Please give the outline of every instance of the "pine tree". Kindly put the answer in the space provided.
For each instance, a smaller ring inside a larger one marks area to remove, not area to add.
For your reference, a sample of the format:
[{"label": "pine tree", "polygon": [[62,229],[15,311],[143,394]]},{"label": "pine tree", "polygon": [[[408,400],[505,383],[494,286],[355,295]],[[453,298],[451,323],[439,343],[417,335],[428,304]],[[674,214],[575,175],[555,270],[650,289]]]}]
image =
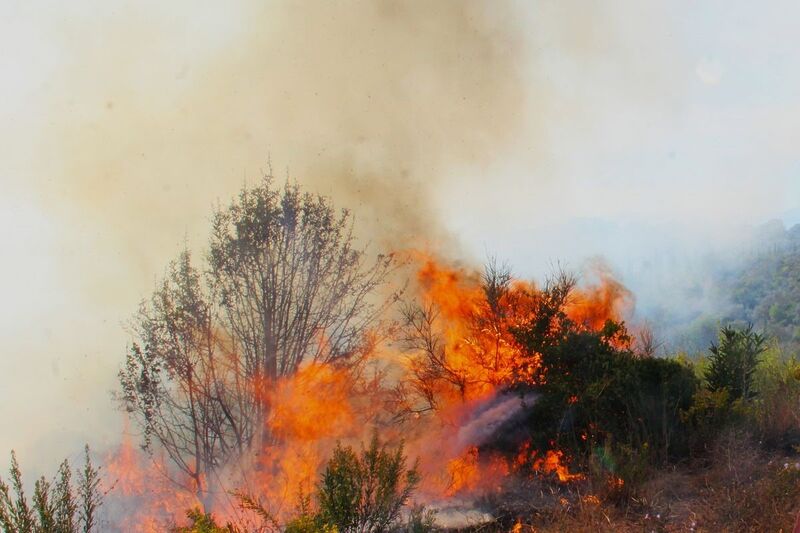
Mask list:
[{"label": "pine tree", "polygon": [[753,331],[752,324],[743,329],[737,329],[731,326],[724,326],[720,332],[718,345],[712,343],[710,348],[709,365],[705,375],[709,390],[716,391],[723,389],[728,390],[730,399],[735,400],[739,399],[750,400],[756,395],[752,387],[753,375],[758,364],[760,355],[766,350],[766,337]]}]

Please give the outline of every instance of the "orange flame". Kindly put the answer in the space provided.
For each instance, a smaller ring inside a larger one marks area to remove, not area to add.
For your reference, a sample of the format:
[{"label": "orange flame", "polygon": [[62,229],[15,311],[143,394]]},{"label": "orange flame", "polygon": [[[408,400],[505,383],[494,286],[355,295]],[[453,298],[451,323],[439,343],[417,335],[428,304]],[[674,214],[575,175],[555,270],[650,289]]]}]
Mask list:
[{"label": "orange flame", "polygon": [[135,533],[155,533],[163,531],[171,526],[177,517],[183,517],[188,509],[201,506],[195,495],[184,488],[190,485],[174,483],[167,478],[168,468],[162,458],[150,457],[135,448],[126,432],[120,445],[113,453],[107,456],[105,462],[105,486],[110,488],[110,506],[120,505],[124,508],[114,513],[120,517],[118,525],[123,530]]},{"label": "orange flame", "polygon": [[[544,292],[534,284],[506,278],[500,290],[493,293],[486,289],[485,279],[473,271],[445,266],[429,256],[418,253],[414,256],[420,265],[417,276],[422,309],[430,310],[423,325],[428,324],[439,343],[436,353],[424,353],[409,362],[411,377],[423,381],[420,387],[438,400],[434,415],[444,426],[438,430],[429,428],[423,442],[449,442],[454,439],[448,433],[469,415],[469,406],[466,413],[457,406],[468,406],[475,401],[490,398],[505,386],[516,383],[536,384],[545,381],[547,372],[537,354],[526,353],[512,334],[514,328],[533,320]],[[442,494],[449,496],[462,492],[490,489],[498,484],[498,480],[510,474],[552,476],[564,483],[582,479],[582,474],[569,472],[563,450],[551,449],[541,453],[524,443],[515,458],[508,462],[495,455],[482,456],[477,445],[452,449],[453,455],[444,459],[448,477]],[[620,322],[623,315],[631,309],[632,295],[605,269],[595,264],[591,284],[573,289],[562,310],[577,327],[599,332],[609,320]],[[429,368],[431,358],[439,368]]]},{"label": "orange flame", "polygon": [[[524,354],[513,334],[514,328],[529,323],[535,316],[538,302],[544,293],[532,283],[519,280],[510,280],[499,290],[494,293],[488,292],[479,273],[444,266],[428,256],[417,253],[416,257],[421,263],[417,276],[423,308],[431,310],[430,316],[435,322],[436,333],[441,340],[439,364],[448,381],[456,385],[457,394],[445,387],[439,387],[435,392],[449,402],[485,397],[495,391],[497,387],[515,382],[535,384],[545,379],[545,372],[536,354]],[[600,332],[608,320],[620,321],[623,314],[631,310],[632,302],[631,293],[600,265],[594,265],[592,275],[596,281],[591,285],[573,290],[564,308],[567,317],[581,327]],[[412,360],[410,367],[418,376],[425,373],[418,360]]]}]

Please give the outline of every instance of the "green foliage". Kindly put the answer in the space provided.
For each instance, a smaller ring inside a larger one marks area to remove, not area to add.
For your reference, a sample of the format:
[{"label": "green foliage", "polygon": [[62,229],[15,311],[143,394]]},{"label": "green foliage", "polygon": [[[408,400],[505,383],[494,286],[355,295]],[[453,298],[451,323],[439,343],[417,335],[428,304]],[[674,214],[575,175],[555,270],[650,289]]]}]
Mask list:
[{"label": "green foliage", "polygon": [[726,310],[723,315],[702,314],[682,328],[674,340],[683,348],[692,353],[704,352],[708,344],[716,339],[720,323],[738,325],[754,324],[768,336],[787,348],[794,350],[800,349],[800,224],[787,231],[780,227],[773,228],[772,235],[764,235],[741,263],[725,264],[712,273],[714,282],[706,296],[717,303],[717,308]]},{"label": "green foliage", "polygon": [[734,278],[729,285],[733,301],[741,307],[735,318],[764,325],[768,333],[784,342],[797,345],[796,329],[800,324],[800,251],[800,232],[795,231],[787,233],[788,240],[787,245],[779,247],[755,257]]},{"label": "green foliage", "polygon": [[[435,530],[435,513],[422,507],[415,506],[410,509],[408,519],[404,524],[400,519],[401,512],[420,480],[416,465],[408,468],[402,444],[391,450],[375,433],[367,447],[358,454],[351,447],[337,445],[321,477],[316,494],[318,509],[314,510],[311,496],[301,486],[298,495],[298,506],[294,517],[282,528],[278,521],[257,498],[243,493],[234,493],[243,509],[254,513],[262,521],[257,531],[278,531],[282,529],[287,533],[325,533],[352,532],[375,533],[389,531],[407,531],[411,533],[423,533]],[[191,527],[175,530],[180,533],[225,533],[237,531],[229,525],[225,528],[219,528],[210,516],[193,510],[189,516],[194,521]]]},{"label": "green foliage", "polygon": [[731,419],[733,412],[728,390],[724,389],[713,391],[703,388],[696,390],[691,406],[681,412],[681,418],[687,425],[691,453],[696,455],[708,452],[716,437]]},{"label": "green foliage", "polygon": [[376,433],[367,448],[359,455],[350,447],[337,446],[322,476],[318,495],[321,516],[325,523],[336,525],[340,531],[378,532],[385,531],[399,520],[400,512],[420,480],[416,465],[407,470],[402,442],[395,450],[387,449],[386,444],[381,444]]},{"label": "green foliage", "polygon": [[629,338],[623,325],[608,321],[602,330],[597,332],[582,328],[562,316],[557,320],[562,332],[553,340],[553,328],[535,324],[535,328],[520,329],[518,338],[528,351],[539,356],[546,371],[546,380],[538,389],[541,395],[532,410],[529,426],[539,447],[555,444],[572,449],[587,457],[596,446],[611,443],[616,447],[638,450],[648,449],[648,458],[661,462],[687,454],[688,445],[680,412],[690,406],[697,382],[690,365],[675,360],[635,356],[627,347]]},{"label": "green foliage", "polygon": [[758,394],[753,404],[754,426],[761,441],[768,446],[787,449],[800,445],[800,414],[796,408],[800,403],[800,363],[795,357],[785,358],[779,350],[772,348],[765,353],[754,375],[753,385]]},{"label": "green foliage", "polygon": [[24,493],[21,471],[14,452],[11,451],[11,464],[9,472],[14,498],[10,494],[8,485],[0,478],[0,519],[5,533],[33,533],[35,525],[35,517]]},{"label": "green foliage", "polygon": [[298,506],[296,511],[297,516],[286,525],[285,533],[334,533],[338,532],[338,528],[334,525],[326,523],[321,513],[314,513],[312,507],[311,496],[305,492],[302,486],[298,490]]},{"label": "green foliage", "polygon": [[285,533],[338,533],[338,528],[334,525],[324,523],[321,517],[317,515],[301,515],[288,523],[285,529]]},{"label": "green foliage", "polygon": [[709,357],[700,363],[707,381],[707,387],[697,391],[690,407],[682,412],[682,417],[688,426],[692,453],[706,456],[714,446],[718,436],[727,428],[743,428],[757,437],[765,446],[780,447],[789,450],[795,445],[800,444],[800,416],[796,413],[800,395],[800,365],[795,358],[785,358],[776,344],[768,348],[765,336],[752,332],[752,327],[741,328],[725,327],[720,330],[720,343],[711,347]]},{"label": "green foliage", "polygon": [[53,531],[55,528],[55,510],[53,502],[50,499],[50,484],[43,478],[36,481],[35,486],[33,500],[33,506],[38,516],[38,521],[43,531]]},{"label": "green foliage", "polygon": [[727,388],[731,400],[743,399],[748,400],[752,399],[756,392],[753,388],[753,375],[758,364],[759,357],[766,349],[766,338],[762,335],[753,331],[752,324],[741,330],[727,325],[720,330],[718,345],[712,343],[706,373],[707,386],[712,392]]},{"label": "green foliage", "polygon": [[57,526],[56,530],[60,533],[67,533],[76,530],[76,525],[78,504],[73,489],[71,481],[71,469],[69,464],[66,460],[60,465],[56,483],[54,488],[56,504],[55,513],[55,519]]},{"label": "green foliage", "polygon": [[100,478],[98,469],[92,464],[88,446],[85,446],[85,462],[78,481],[78,495],[80,499],[79,515],[83,533],[88,533],[92,531],[97,523],[97,511],[102,502],[102,496],[99,489],[100,485]]},{"label": "green foliage", "polygon": [[79,473],[77,487],[72,486],[70,465],[66,460],[60,465],[55,481],[49,481],[43,477],[35,482],[33,496],[30,503],[24,492],[21,471],[14,452],[11,453],[11,466],[9,472],[11,487],[0,478],[0,529],[5,533],[88,533],[98,530],[97,512],[102,503],[100,488],[99,470],[91,463],[88,446],[86,447],[84,467]]},{"label": "green foliage", "polygon": [[190,525],[173,529],[174,533],[243,533],[241,530],[228,523],[224,526],[219,526],[211,513],[204,513],[200,508],[195,508],[187,511],[187,517],[190,521]]}]

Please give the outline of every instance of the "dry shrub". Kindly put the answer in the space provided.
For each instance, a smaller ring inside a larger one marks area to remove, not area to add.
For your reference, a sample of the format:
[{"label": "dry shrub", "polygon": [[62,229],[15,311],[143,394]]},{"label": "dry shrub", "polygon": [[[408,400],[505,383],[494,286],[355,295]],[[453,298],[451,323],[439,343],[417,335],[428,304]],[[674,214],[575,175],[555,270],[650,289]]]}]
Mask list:
[{"label": "dry shrub", "polygon": [[768,454],[750,434],[738,429],[722,432],[709,449],[707,460],[695,464],[657,470],[643,483],[621,492],[608,484],[609,473],[597,472],[582,482],[527,494],[528,510],[522,492],[515,498],[505,498],[505,504],[516,501],[513,511],[494,515],[501,517],[492,529],[484,525],[479,531],[554,532],[748,532],[791,531],[800,506],[800,459]]},{"label": "dry shrub", "polygon": [[701,496],[694,504],[698,531],[731,531],[744,532],[791,531],[795,518],[800,507],[800,464],[792,460],[768,459],[749,435],[739,431],[729,431],[721,436],[714,449],[712,466],[705,478],[705,486]]},{"label": "dry shrub", "polygon": [[758,396],[755,406],[755,422],[762,440],[765,445],[775,448],[782,448],[788,451],[800,444],[800,362],[793,357],[786,359],[778,351],[770,351],[765,356],[755,377]]},{"label": "dry shrub", "polygon": [[567,484],[540,479],[519,480],[514,484],[507,483],[501,494],[495,495],[495,499],[485,501],[483,507],[490,510],[497,520],[492,524],[485,524],[471,531],[492,532],[496,531],[521,533],[530,531],[545,532],[617,532],[664,531],[670,514],[668,506],[656,499],[633,490],[624,489],[619,479],[605,470],[588,474],[587,479]]}]

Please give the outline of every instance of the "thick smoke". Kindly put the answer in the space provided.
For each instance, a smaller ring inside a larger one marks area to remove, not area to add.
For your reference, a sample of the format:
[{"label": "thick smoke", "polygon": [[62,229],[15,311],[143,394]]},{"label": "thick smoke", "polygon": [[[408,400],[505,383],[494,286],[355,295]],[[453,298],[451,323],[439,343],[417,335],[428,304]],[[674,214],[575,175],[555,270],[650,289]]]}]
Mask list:
[{"label": "thick smoke", "polygon": [[[184,19],[133,7],[64,23],[66,62],[57,82],[62,89],[52,103],[53,135],[48,135],[56,179],[47,183],[45,195],[89,225],[102,221],[99,237],[138,255],[144,275],[152,276],[151,257],[180,242],[185,230],[193,237],[204,229],[208,211],[217,198],[225,201],[244,182],[257,180],[271,158],[277,179],[293,178],[353,209],[372,236],[395,246],[404,239],[437,237],[437,223],[430,211],[430,186],[454,165],[469,166],[491,160],[518,130],[524,104],[520,64],[522,38],[509,5],[471,2],[379,2],[244,3],[231,13],[204,12],[187,14],[197,27],[184,27]],[[221,27],[203,26],[203,17],[224,17]]]},{"label": "thick smoke", "polygon": [[25,132],[31,139],[20,189],[28,190],[47,220],[48,239],[55,243],[41,259],[52,267],[48,301],[60,304],[38,314],[26,328],[46,328],[48,343],[37,349],[9,347],[11,360],[26,361],[17,383],[41,382],[44,393],[19,408],[19,418],[34,421],[0,439],[0,450],[16,446],[24,463],[39,463],[43,470],[84,441],[101,446],[114,441],[121,423],[108,398],[127,340],[122,326],[183,244],[202,251],[211,210],[271,168],[279,184],[289,176],[313,191],[331,196],[338,206],[352,208],[357,218],[356,231],[378,249],[451,242],[432,213],[430,187],[455,169],[486,164],[520,131],[525,101],[521,70],[524,57],[518,13],[510,2],[243,2],[214,7],[194,4],[126,3],[65,7],[49,15],[22,10],[14,15],[35,21],[35,39],[47,61],[45,78],[35,90]]},{"label": "thick smoke", "polygon": [[470,418],[458,429],[455,441],[455,447],[459,455],[469,446],[480,446],[496,434],[499,428],[511,420],[522,411],[525,406],[531,406],[536,400],[537,394],[529,393],[522,397],[515,395],[501,395],[474,412]]},{"label": "thick smoke", "polygon": [[[0,366],[4,426],[14,429],[0,434],[0,451],[16,446],[23,464],[37,463],[45,471],[83,442],[116,441],[122,424],[108,399],[127,339],[121,326],[183,244],[202,250],[211,209],[272,165],[279,182],[289,176],[355,210],[361,235],[383,249],[430,242],[442,255],[491,253],[511,261],[522,276],[546,274],[553,260],[574,268],[588,255],[604,254],[638,296],[639,309],[656,309],[669,296],[668,307],[688,308],[681,288],[709,271],[703,256],[710,240],[704,226],[717,224],[730,234],[729,224],[797,206],[795,135],[800,118],[794,101],[799,73],[790,4],[696,10],[624,0],[601,6],[572,1],[255,2],[58,2],[36,0],[0,4],[0,45],[14,52],[0,55],[9,82],[1,85],[0,169],[5,260],[1,286],[8,302],[1,317],[4,345]],[[687,239],[702,259],[683,265]],[[467,242],[464,253],[449,231]]]}]

